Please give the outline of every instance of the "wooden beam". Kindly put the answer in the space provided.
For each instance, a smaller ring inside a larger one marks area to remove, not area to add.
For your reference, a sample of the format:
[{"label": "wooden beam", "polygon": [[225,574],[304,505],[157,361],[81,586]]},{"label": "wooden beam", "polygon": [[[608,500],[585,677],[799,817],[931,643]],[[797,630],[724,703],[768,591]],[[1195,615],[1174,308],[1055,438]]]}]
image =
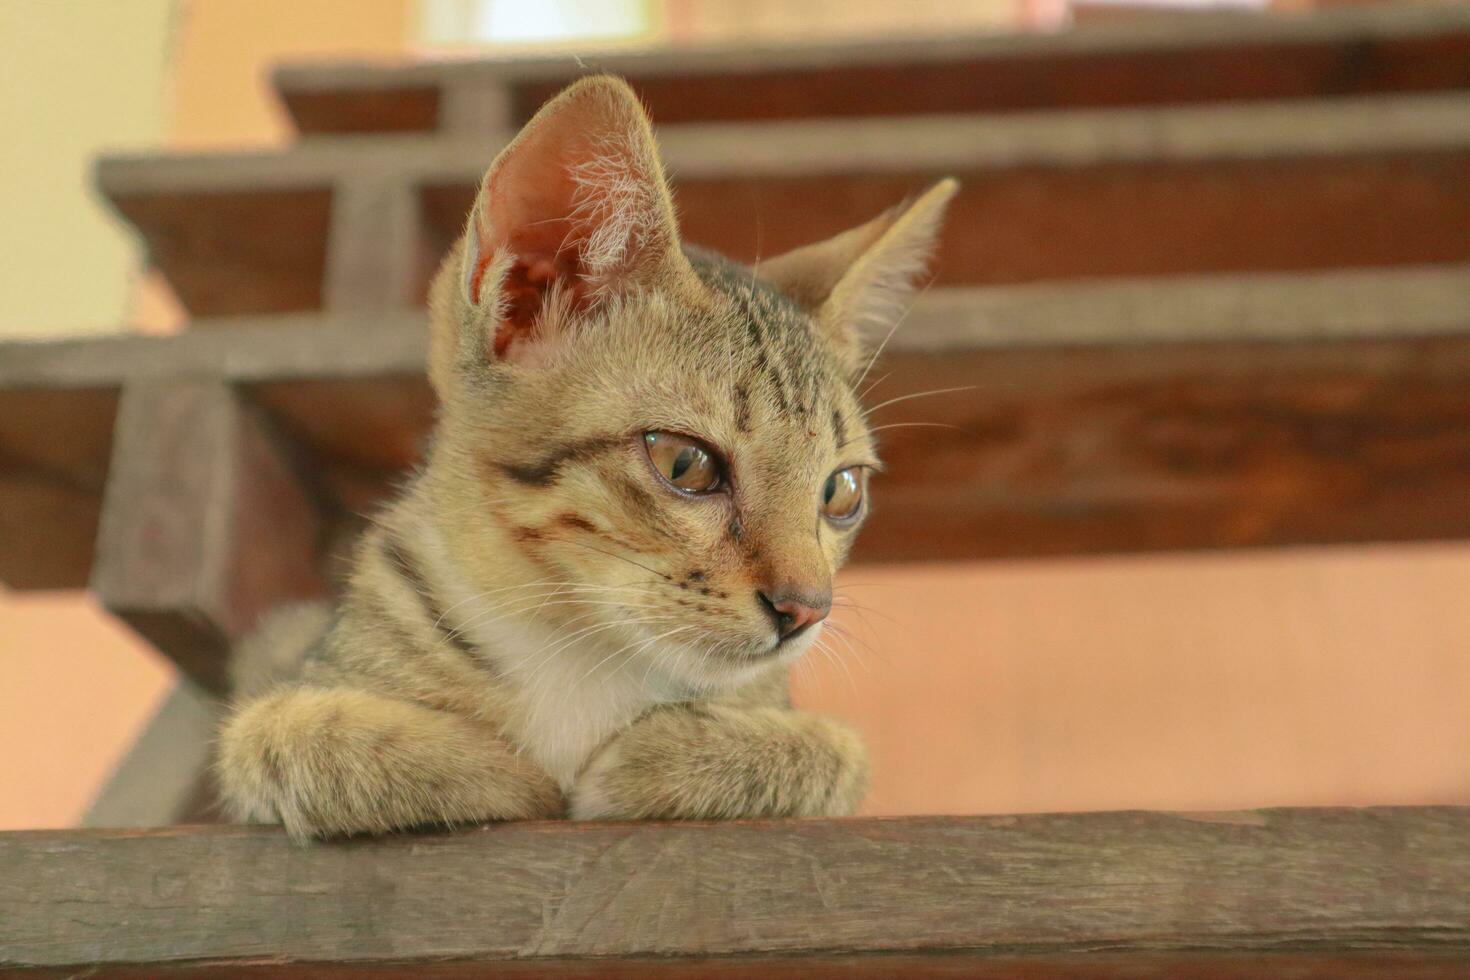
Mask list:
[{"label": "wooden beam", "polygon": [[367,172],[339,180],[333,193],[331,223],[327,238],[322,303],[326,310],[343,313],[388,311],[413,306],[438,257],[425,254],[428,247],[421,234],[418,193],[394,176]]},{"label": "wooden beam", "polygon": [[[1409,153],[1470,147],[1470,129],[1461,95],[1441,93],[1142,109],[1077,110],[1000,115],[973,114],[876,120],[844,119],[661,126],[660,146],[670,170],[688,178],[787,177],[809,174],[888,174],[963,169],[989,171],[1021,166],[1064,167]],[[476,183],[497,151],[516,131],[509,129],[470,137],[386,136],[313,140],[284,151],[107,155],[97,161],[96,182],[114,200],[161,194],[277,192],[328,187],[359,173],[397,174],[410,184]]]},{"label": "wooden beam", "polygon": [[321,594],[324,590],[316,565],[321,527],[315,502],[300,482],[273,431],[260,414],[221,380],[131,381],[123,388],[91,584],[102,603],[177,663],[184,673],[208,690],[223,694],[227,688],[225,661],[230,644],[252,626],[258,616],[280,601]]},{"label": "wooden beam", "polygon": [[209,766],[216,730],[222,717],[221,703],[185,678],[177,682],[95,798],[83,818],[83,826],[122,828],[156,827],[184,823],[210,822],[218,817],[213,808],[215,798]]},{"label": "wooden beam", "polygon": [[513,94],[513,121],[523,121],[549,94],[586,71],[624,74],[662,122],[966,112],[1293,98],[1470,87],[1470,18],[1456,5],[1420,5],[1325,10],[1304,15],[1263,17],[1203,13],[1180,17],[1131,17],[1124,23],[1085,24],[1057,33],[995,34],[869,42],[839,41],[786,47],[726,45],[645,53],[612,53],[592,59],[552,55],[407,65],[353,64],[284,66],[275,73],[276,88],[304,134],[452,129],[439,107],[463,88],[499,85]]},{"label": "wooden beam", "polygon": [[276,829],[236,827],[137,831],[43,831],[0,834],[0,970],[81,971],[96,977],[281,977],[386,975],[407,970],[431,977],[836,977],[1203,977],[1470,978],[1470,808],[1374,808],[1179,814],[1137,812],[993,817],[775,821],[710,824],[507,824],[478,830],[295,847]]},{"label": "wooden beam", "polygon": [[471,81],[445,88],[439,95],[441,106],[439,124],[442,131],[468,138],[483,138],[486,134],[503,132],[517,128],[530,118],[517,113],[512,92],[508,86],[497,80]]},{"label": "wooden beam", "polygon": [[[1358,267],[1460,261],[1470,258],[1470,205],[1459,191],[1470,176],[1470,115],[1458,95],[1376,97],[1325,103],[1266,103],[1185,108],[910,118],[668,126],[660,134],[681,206],[687,239],[748,259],[781,251],[860,223],[947,173],[962,178],[962,191],[951,206],[937,272],[945,285],[1008,283],[1047,279]],[[436,259],[460,232],[483,168],[508,132],[472,141],[435,138],[370,138],[310,143],[286,153],[104,160],[98,174],[104,191],[155,246],[154,257],[196,315],[319,309],[328,232],[316,191],[370,175],[400,182],[392,213],[412,212],[403,194],[422,193],[424,232],[338,237],[365,269],[389,268],[393,290],[406,269],[418,274],[411,293],[422,298]],[[227,240],[229,248],[214,247],[198,237]]]}]

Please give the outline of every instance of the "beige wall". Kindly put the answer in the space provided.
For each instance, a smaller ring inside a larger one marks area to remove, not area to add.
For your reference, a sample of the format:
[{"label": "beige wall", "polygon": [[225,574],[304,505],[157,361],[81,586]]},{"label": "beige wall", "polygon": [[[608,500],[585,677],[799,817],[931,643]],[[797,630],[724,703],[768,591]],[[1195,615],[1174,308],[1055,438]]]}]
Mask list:
[{"label": "beige wall", "polygon": [[[858,635],[842,665],[817,654],[797,676],[801,702],[857,719],[874,746],[875,788],[869,810],[879,813],[997,811],[1135,806],[1187,808],[1289,803],[1470,802],[1470,547],[1444,546],[860,570],[847,577],[843,591],[865,611],[838,613]],[[405,50],[412,20],[406,0],[143,2],[0,2],[0,99],[8,132],[25,135],[2,145],[7,228],[0,334],[28,325],[99,327],[122,322],[133,258],[123,240],[84,196],[86,162],[94,146],[145,139],[191,148],[282,142],[289,131],[265,92],[264,71],[277,56],[388,55]],[[0,595],[0,828],[75,823],[99,782],[170,684],[173,671],[82,597]],[[11,258],[44,254],[77,257],[81,278],[52,260],[21,276]],[[163,85],[160,56],[178,59],[171,87]],[[54,90],[45,79],[70,73]]]},{"label": "beige wall", "polygon": [[170,0],[51,2],[44,0],[5,0],[0,3],[0,131],[8,135],[0,144],[0,214],[4,215],[5,260],[0,263],[0,338],[117,329],[125,314],[138,250],[124,226],[113,219],[90,185],[94,155],[103,147],[127,148],[155,144],[161,136],[168,62]]}]

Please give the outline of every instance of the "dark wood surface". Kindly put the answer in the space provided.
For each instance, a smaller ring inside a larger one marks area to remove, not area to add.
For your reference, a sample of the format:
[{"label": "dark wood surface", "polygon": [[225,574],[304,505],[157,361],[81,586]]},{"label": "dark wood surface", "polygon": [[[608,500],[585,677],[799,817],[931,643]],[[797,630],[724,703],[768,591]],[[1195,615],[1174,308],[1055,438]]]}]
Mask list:
[{"label": "dark wood surface", "polygon": [[[17,589],[77,588],[85,584],[91,567],[102,493],[111,449],[113,426],[121,375],[109,369],[90,381],[59,387],[19,380],[12,388],[0,382],[0,582]],[[14,370],[17,345],[0,345],[0,375],[8,362]]]},{"label": "dark wood surface", "polygon": [[181,195],[169,191],[112,197],[112,202],[127,221],[145,232],[150,262],[167,275],[170,286],[185,308],[197,314],[228,315],[251,313],[273,313],[322,308],[327,239],[333,210],[333,191],[330,185],[305,188],[274,188],[263,194],[261,188],[221,189]]},{"label": "dark wood surface", "polygon": [[299,65],[277,70],[276,87],[303,134],[432,131],[457,125],[443,104],[467,89],[497,87],[508,94],[511,122],[521,122],[562,85],[589,70],[625,74],[661,122],[1008,111],[1067,107],[1145,105],[1457,89],[1470,87],[1470,16],[1454,6],[1386,6],[1283,17],[1196,14],[1186,18],[1130,18],[1126,23],[1083,25],[1068,32],[740,47],[571,57],[542,56],[424,65]]},{"label": "dark wood surface", "polygon": [[[875,424],[904,426],[879,433],[889,471],[874,483],[875,514],[859,540],[857,561],[1000,558],[1133,551],[1470,537],[1470,271],[1454,266],[1393,271],[1229,277],[927,292],[870,375],[869,403],[950,386],[961,391],[908,400],[877,410]],[[83,585],[108,457],[117,393],[125,382],[215,377],[264,411],[292,461],[332,507],[363,513],[420,454],[435,408],[422,372],[427,338],[420,316],[267,317],[167,338],[114,338],[0,347],[0,456],[6,467],[0,487],[10,584],[67,585]],[[26,508],[31,487],[45,488],[54,506]],[[88,435],[63,442],[50,436],[67,430]],[[27,577],[25,556],[40,556]]]},{"label": "dark wood surface", "polygon": [[0,834],[0,969],[86,970],[91,976],[380,976],[411,965],[430,976],[685,977],[779,976],[1172,977],[1467,977],[1470,963],[1470,808],[1273,810],[1210,814],[1125,813],[706,824],[514,824],[450,833],[295,847],[276,829],[216,827],[137,831],[47,831]]}]

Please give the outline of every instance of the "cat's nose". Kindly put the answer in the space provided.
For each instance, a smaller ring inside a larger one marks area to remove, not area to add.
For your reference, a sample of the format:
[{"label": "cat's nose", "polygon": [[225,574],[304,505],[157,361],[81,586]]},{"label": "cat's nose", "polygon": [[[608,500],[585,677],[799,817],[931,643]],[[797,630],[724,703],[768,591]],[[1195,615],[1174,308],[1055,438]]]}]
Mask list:
[{"label": "cat's nose", "polygon": [[831,610],[831,591],[818,594],[794,589],[779,589],[770,593],[758,591],[758,599],[771,617],[782,640],[792,637],[824,619]]}]

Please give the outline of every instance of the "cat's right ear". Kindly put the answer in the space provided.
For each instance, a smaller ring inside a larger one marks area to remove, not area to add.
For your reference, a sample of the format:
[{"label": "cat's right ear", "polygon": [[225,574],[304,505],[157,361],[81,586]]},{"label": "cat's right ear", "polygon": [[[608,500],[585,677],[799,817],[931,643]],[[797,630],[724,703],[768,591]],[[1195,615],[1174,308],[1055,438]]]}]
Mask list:
[{"label": "cat's right ear", "polygon": [[459,355],[481,363],[496,359],[529,363],[546,357],[579,317],[625,288],[680,270],[681,255],[673,206],[648,118],[632,89],[619,78],[596,76],[578,81],[546,104],[499,155],[485,175],[468,221],[457,286],[467,332]]}]

